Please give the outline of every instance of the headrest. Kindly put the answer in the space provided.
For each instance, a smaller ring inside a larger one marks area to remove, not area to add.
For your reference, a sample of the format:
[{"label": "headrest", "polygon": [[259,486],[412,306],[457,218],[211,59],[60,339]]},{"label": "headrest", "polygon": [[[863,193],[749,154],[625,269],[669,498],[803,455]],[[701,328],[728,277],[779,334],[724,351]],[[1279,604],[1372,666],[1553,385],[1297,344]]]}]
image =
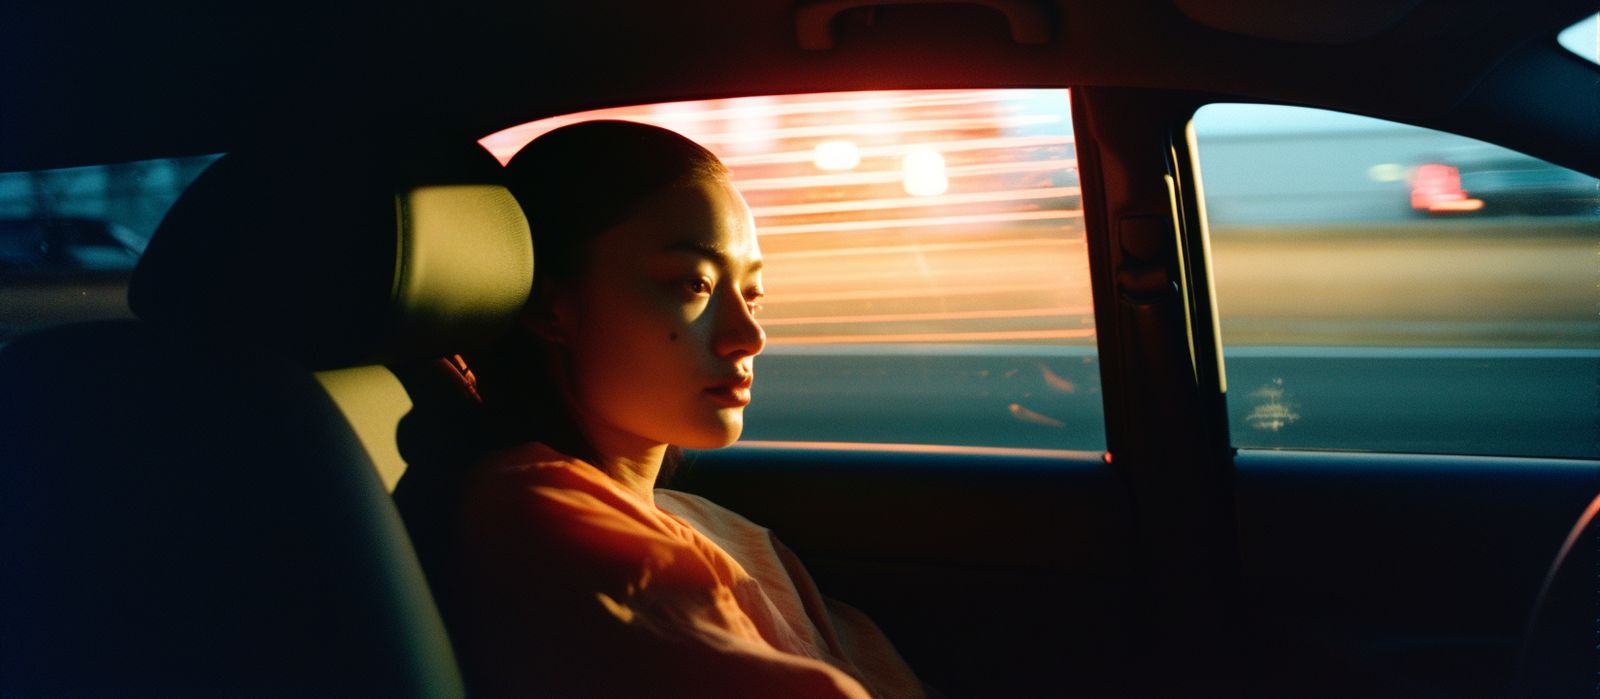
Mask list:
[{"label": "headrest", "polygon": [[533,278],[533,250],[527,221],[514,198],[500,183],[500,169],[489,154],[470,142],[458,148],[387,146],[262,142],[235,151],[218,160],[185,191],[158,229],[134,273],[128,296],[133,312],[145,321],[280,350],[312,370],[376,363],[401,363],[447,355],[491,341],[508,330],[527,299]]}]

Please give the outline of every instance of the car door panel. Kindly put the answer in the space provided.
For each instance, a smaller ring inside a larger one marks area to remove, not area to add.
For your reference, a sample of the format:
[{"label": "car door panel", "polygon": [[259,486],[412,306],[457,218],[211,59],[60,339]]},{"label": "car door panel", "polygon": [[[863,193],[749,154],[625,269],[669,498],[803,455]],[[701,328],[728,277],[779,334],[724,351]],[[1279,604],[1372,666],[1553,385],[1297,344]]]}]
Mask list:
[{"label": "car door panel", "polygon": [[1099,453],[899,447],[814,448],[791,445],[747,447],[692,453],[672,485],[701,494],[769,528],[802,557],[824,592],[870,613],[925,681],[948,696],[1111,694],[1127,659],[1130,509],[1125,489]]},{"label": "car door panel", "polygon": [[1523,628],[1547,569],[1573,523],[1600,488],[1600,461],[1260,450],[1241,450],[1235,459],[1243,593],[1258,657],[1251,664],[1262,687],[1343,695],[1351,692],[1431,696],[1501,696],[1507,689]]}]

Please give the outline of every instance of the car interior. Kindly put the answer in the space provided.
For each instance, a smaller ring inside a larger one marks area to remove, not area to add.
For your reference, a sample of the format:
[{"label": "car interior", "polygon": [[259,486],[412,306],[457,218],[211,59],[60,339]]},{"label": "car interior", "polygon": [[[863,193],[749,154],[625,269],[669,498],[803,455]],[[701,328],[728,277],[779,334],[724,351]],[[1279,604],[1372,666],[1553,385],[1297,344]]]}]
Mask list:
[{"label": "car interior", "polygon": [[[0,338],[0,696],[468,696],[435,591],[452,470],[478,455],[471,373],[458,357],[504,334],[527,298],[538,264],[525,218],[480,139],[523,123],[598,109],[694,100],[886,90],[1069,89],[1104,448],[853,441],[817,435],[691,453],[669,486],[703,495],[772,530],[800,555],[824,592],[869,613],[928,687],[947,697],[1094,696],[1561,697],[1593,695],[1600,544],[1600,421],[1540,413],[1540,395],[1504,398],[1533,423],[1578,424],[1577,451],[1262,447],[1243,444],[1229,406],[1250,388],[1230,381],[1207,196],[1192,119],[1207,104],[1244,103],[1313,107],[1460,134],[1600,178],[1600,67],[1556,43],[1557,34],[1596,13],[1590,0],[1514,5],[1484,0],[1374,0],[1356,3],[1175,0],[830,0],[666,3],[342,2],[329,5],[173,2],[156,7],[74,0],[2,7],[0,174],[221,153],[176,199],[131,273],[105,286],[129,311],[106,320],[56,316]],[[1586,369],[1557,377],[1582,399],[1600,404],[1599,320],[1564,355]],[[1590,251],[1600,239],[1600,219],[1572,219]],[[859,420],[853,405],[824,406],[819,422]],[[22,286],[3,285],[0,306],[21,305]],[[1357,445],[1360,426],[1331,425]],[[65,283],[61,295],[99,293]]]}]

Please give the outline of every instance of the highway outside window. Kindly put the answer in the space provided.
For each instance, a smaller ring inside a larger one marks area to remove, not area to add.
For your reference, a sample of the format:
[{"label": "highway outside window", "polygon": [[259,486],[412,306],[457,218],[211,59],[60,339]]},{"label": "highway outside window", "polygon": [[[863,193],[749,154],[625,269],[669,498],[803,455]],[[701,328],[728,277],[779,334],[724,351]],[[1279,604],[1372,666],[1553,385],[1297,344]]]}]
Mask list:
[{"label": "highway outside window", "polygon": [[503,162],[538,134],[571,122],[600,118],[638,120],[676,130],[717,152],[753,209],[766,263],[762,320],[770,343],[757,364],[756,399],[747,411],[746,443],[820,442],[1104,450],[1104,428],[1077,170],[1067,90],[956,90],[863,92],[756,97],[658,104],[572,114],[513,127],[481,140]]},{"label": "highway outside window", "polygon": [[1230,427],[1234,444],[1243,447],[1600,458],[1600,326],[1595,289],[1600,275],[1600,180],[1507,149],[1446,133],[1326,111],[1265,105],[1220,104],[1203,107],[1193,120],[1213,256],[1214,280],[1227,374]]},{"label": "highway outside window", "polygon": [[45,326],[67,322],[132,317],[125,300],[128,276],[162,218],[183,190],[218,156],[199,156],[36,171],[0,173],[0,298],[0,342]]}]

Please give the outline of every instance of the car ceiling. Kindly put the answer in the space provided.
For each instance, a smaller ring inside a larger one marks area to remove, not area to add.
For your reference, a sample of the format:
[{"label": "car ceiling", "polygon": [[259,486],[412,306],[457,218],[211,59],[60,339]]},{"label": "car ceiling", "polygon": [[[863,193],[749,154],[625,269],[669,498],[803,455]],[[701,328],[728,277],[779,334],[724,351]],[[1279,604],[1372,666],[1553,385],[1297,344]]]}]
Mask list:
[{"label": "car ceiling", "polygon": [[856,89],[992,86],[1117,86],[1170,89],[1334,108],[1467,132],[1503,135],[1507,123],[1539,114],[1512,145],[1592,173],[1600,162],[1600,97],[1593,88],[1600,70],[1556,48],[1553,34],[1595,11],[1592,0],[1559,0],[1508,7],[1498,0],[1245,0],[1060,0],[1039,3],[1050,29],[1044,44],[1016,44],[1002,15],[987,7],[955,2],[847,10],[830,24],[838,43],[832,50],[802,50],[796,40],[796,6],[793,0],[638,2],[603,1],[449,0],[241,3],[189,0],[152,4],[61,1],[4,4],[0,20],[0,172],[225,151],[251,133],[291,128],[334,130],[401,121],[473,137],[539,117],[594,107],[662,100]]}]

